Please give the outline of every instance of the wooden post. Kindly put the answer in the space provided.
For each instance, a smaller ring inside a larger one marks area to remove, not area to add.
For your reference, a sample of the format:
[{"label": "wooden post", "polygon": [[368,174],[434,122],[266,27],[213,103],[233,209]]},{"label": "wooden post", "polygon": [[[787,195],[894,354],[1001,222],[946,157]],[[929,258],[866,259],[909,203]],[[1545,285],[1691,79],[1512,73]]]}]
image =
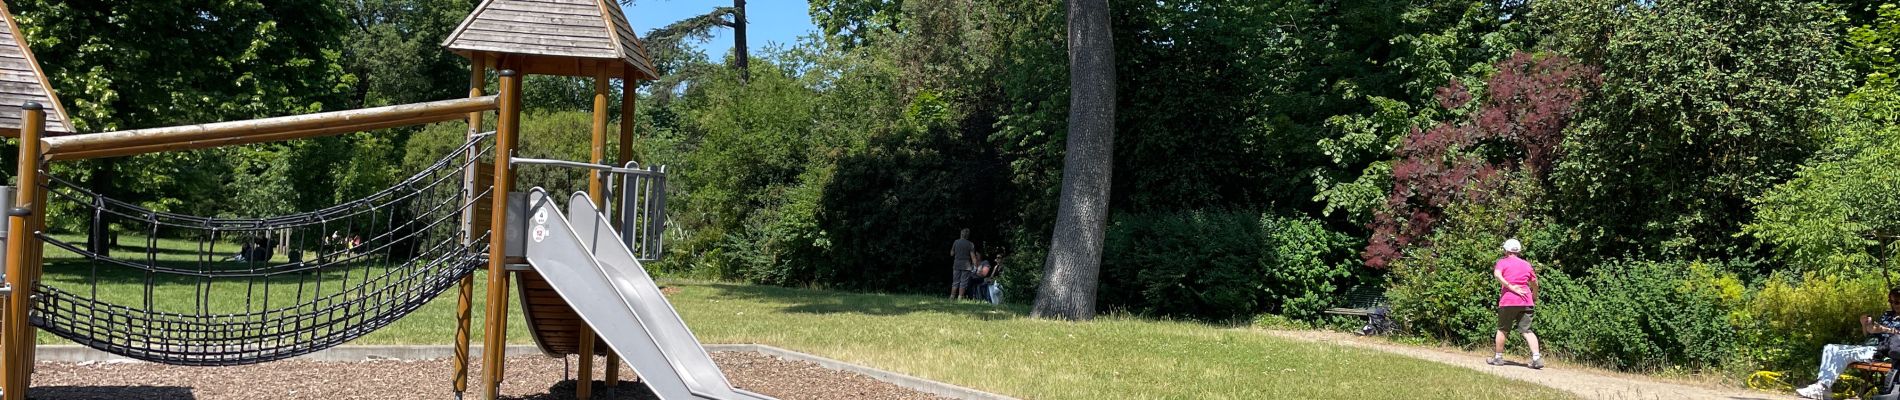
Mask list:
[{"label": "wooden post", "polygon": [[[471,338],[472,302],[474,282],[474,275],[470,274],[459,280],[453,367],[453,391],[458,399],[466,393],[469,364],[469,350]],[[469,97],[484,97],[486,63],[484,54],[471,54],[471,67]],[[481,156],[471,151],[466,160],[470,162],[464,173],[463,203],[467,204],[475,199],[476,181],[478,163],[473,162]],[[467,207],[463,213],[463,228],[462,245],[471,244],[480,229],[472,224],[475,207]],[[481,131],[483,112],[472,112],[468,114],[468,129],[466,138],[471,138]]]},{"label": "wooden post", "polygon": [[636,120],[637,81],[633,78],[637,72],[632,66],[626,66],[623,71],[623,77],[621,120],[619,128],[618,157],[616,166],[624,166],[633,159],[633,144]]},{"label": "wooden post", "polygon": [[[622,97],[621,120],[619,128],[618,155],[616,166],[624,166],[633,159],[633,140],[636,118],[636,104],[637,94],[636,89],[637,83],[635,78],[637,71],[632,65],[625,65],[622,72]],[[611,388],[617,386],[619,382],[620,359],[618,353],[609,351],[605,363],[606,385]],[[610,218],[615,226],[619,225],[622,218]],[[623,209],[619,212],[627,212]]]},{"label": "wooden post", "polygon": [[[590,154],[590,163],[599,164],[605,161],[606,133],[608,117],[609,64],[605,62],[598,62],[595,73]],[[577,399],[583,400],[591,399],[596,336],[589,326],[580,326],[577,335],[579,367],[576,394]],[[606,194],[605,181],[607,174],[603,171],[593,170],[589,172],[588,193],[596,209],[603,209]]]},{"label": "wooden post", "polygon": [[25,400],[29,388],[35,339],[28,315],[31,305],[30,300],[37,282],[38,261],[36,249],[40,243],[36,236],[38,229],[36,215],[43,212],[39,170],[41,166],[40,148],[46,113],[40,104],[29,102],[23,105],[23,117],[19,150],[16,197],[8,213],[9,223],[6,279],[13,291],[6,301],[5,315],[0,320],[0,352],[5,360],[0,363],[0,372],[5,378],[0,384],[4,391],[4,400]]},{"label": "wooden post", "polygon": [[502,380],[506,341],[506,323],[508,303],[508,273],[505,268],[508,189],[512,188],[513,178],[510,164],[511,154],[516,146],[519,125],[521,78],[514,70],[501,70],[500,75],[500,108],[495,145],[492,197],[490,243],[488,266],[487,299],[485,306],[484,369],[484,386],[487,399],[493,400],[498,398],[499,385]]}]

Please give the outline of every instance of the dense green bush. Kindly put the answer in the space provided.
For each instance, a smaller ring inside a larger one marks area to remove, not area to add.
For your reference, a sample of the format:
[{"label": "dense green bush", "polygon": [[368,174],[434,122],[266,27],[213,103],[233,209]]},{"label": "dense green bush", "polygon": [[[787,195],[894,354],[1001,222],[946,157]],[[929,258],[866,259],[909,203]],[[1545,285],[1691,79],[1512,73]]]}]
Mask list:
[{"label": "dense green bush", "polygon": [[[1541,282],[1535,326],[1549,354],[1630,371],[1679,367],[1745,372],[1772,370],[1812,374],[1819,348],[1828,343],[1859,343],[1864,337],[1858,330],[1858,315],[1875,315],[1884,310],[1882,283],[1878,278],[1812,274],[1800,277],[1778,276],[1752,286],[1714,263],[1623,261],[1587,268],[1589,275],[1578,279],[1558,268],[1541,268],[1538,272]],[[1389,292],[1398,317],[1411,332],[1460,345],[1488,347],[1495,327],[1495,305],[1498,289],[1488,267],[1422,269],[1415,265],[1395,270],[1394,283]]]},{"label": "dense green bush", "polygon": [[1005,232],[1007,246],[1013,251],[1004,261],[1003,272],[999,279],[1002,285],[1002,297],[1006,303],[1027,304],[1032,302],[1043,277],[1043,266],[1046,260],[1049,236],[1043,228],[1018,226]]},{"label": "dense green bush", "polygon": [[1535,180],[1523,174],[1516,174],[1502,186],[1475,198],[1486,199],[1457,202],[1445,208],[1446,219],[1429,237],[1429,246],[1414,246],[1391,265],[1387,295],[1396,317],[1418,333],[1459,343],[1489,343],[1496,324],[1494,309],[1501,288],[1492,276],[1492,269],[1502,254],[1501,245],[1506,239],[1517,238],[1524,244],[1523,257],[1535,267],[1540,277],[1547,279],[1545,291],[1552,292],[1553,272],[1565,270],[1551,255],[1560,253],[1564,235],[1544,218],[1528,217],[1540,202],[1531,201],[1541,195]]},{"label": "dense green bush", "polygon": [[1741,284],[1732,277],[1714,273],[1709,265],[1698,263],[1618,262],[1594,268],[1591,276],[1579,279],[1573,284],[1555,284],[1560,290],[1539,305],[1540,335],[1548,342],[1553,353],[1625,369],[1651,370],[1669,366],[1714,367],[1732,357],[1737,335],[1729,320],[1729,312],[1738,304],[1734,296]]},{"label": "dense green bush", "polygon": [[[1549,354],[1626,369],[1651,369],[1668,366],[1715,367],[1729,358],[1738,339],[1730,320],[1730,312],[1737,304],[1740,283],[1731,276],[1714,275],[1706,265],[1683,263],[1621,262],[1596,267],[1589,277],[1575,278],[1559,269],[1539,269],[1540,284],[1535,327]],[[1410,269],[1399,271],[1398,282],[1389,293],[1398,316],[1413,332],[1463,345],[1489,346],[1496,328],[1495,310],[1499,289],[1487,265],[1472,268]]]},{"label": "dense green bush", "polygon": [[1733,311],[1730,318],[1739,334],[1739,366],[1743,371],[1762,370],[1794,371],[1799,376],[1810,375],[1816,366],[1817,354],[1824,345],[1832,343],[1859,343],[1866,336],[1859,331],[1858,315],[1877,315],[1886,309],[1882,280],[1878,277],[1829,275],[1809,273],[1799,277],[1787,276],[1774,277],[1748,295],[1746,305]]},{"label": "dense green bush", "polygon": [[1268,312],[1309,319],[1331,304],[1332,295],[1350,272],[1349,261],[1355,244],[1345,236],[1325,229],[1315,220],[1243,212],[1197,211],[1159,214],[1125,214],[1114,217],[1106,237],[1099,302],[1105,308],[1123,308],[1140,314],[1210,320],[1225,320]]},{"label": "dense green bush", "polygon": [[1322,310],[1337,305],[1340,299],[1332,295],[1343,289],[1341,283],[1346,282],[1356,267],[1352,256],[1361,243],[1347,235],[1329,230],[1322,222],[1312,218],[1265,216],[1257,224],[1266,235],[1266,275],[1261,284],[1265,303],[1270,310],[1295,319],[1311,319],[1319,317]]}]

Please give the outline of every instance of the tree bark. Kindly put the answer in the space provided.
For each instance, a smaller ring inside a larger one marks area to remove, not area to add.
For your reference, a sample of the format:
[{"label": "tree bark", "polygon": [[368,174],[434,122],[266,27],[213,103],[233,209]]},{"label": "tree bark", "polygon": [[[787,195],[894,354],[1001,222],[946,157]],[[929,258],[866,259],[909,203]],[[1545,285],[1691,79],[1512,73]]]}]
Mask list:
[{"label": "tree bark", "polygon": [[1114,111],[1116,99],[1114,52],[1107,0],[1068,0],[1068,33],[1071,97],[1062,183],[1056,221],[1043,279],[1032,314],[1035,318],[1086,320],[1093,318],[1108,208],[1113,164]]},{"label": "tree bark", "polygon": [[749,82],[749,48],[747,44],[747,33],[746,0],[734,0],[733,26],[735,42],[734,50],[735,64],[741,83]]},{"label": "tree bark", "polygon": [[[111,225],[107,219],[113,214],[95,211],[89,219],[87,250],[100,256],[111,256],[114,234],[111,229]],[[90,185],[93,192],[105,197],[116,197],[120,192],[112,182],[116,180],[117,168],[120,161],[113,159],[107,159],[96,162],[97,169],[93,173]]]}]

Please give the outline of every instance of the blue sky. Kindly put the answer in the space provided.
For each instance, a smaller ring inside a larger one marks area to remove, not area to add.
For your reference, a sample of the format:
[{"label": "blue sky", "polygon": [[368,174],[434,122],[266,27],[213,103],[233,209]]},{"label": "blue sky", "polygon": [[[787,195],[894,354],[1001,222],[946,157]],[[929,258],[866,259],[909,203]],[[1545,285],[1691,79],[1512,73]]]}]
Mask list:
[{"label": "blue sky", "polygon": [[[792,44],[800,36],[816,31],[809,14],[809,2],[802,0],[748,0],[747,11],[749,19],[748,46],[754,55],[765,49],[768,43]],[[643,36],[650,30],[667,25],[684,18],[703,14],[718,6],[732,6],[732,0],[637,0],[635,6],[623,8],[635,32]],[[712,40],[695,45],[715,60],[720,59],[733,46],[731,29],[719,29]]]}]

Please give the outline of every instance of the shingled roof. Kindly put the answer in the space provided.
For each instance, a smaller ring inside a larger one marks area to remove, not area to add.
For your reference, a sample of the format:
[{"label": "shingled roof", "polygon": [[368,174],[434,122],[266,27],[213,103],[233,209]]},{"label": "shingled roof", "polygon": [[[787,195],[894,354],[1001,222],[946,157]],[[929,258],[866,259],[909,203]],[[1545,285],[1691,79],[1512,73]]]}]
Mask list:
[{"label": "shingled roof", "polygon": [[51,88],[19,29],[18,25],[4,3],[0,3],[0,17],[4,17],[5,23],[0,25],[0,136],[19,137],[22,120],[21,106],[28,102],[36,102],[48,107],[45,131],[48,136],[72,133],[64,108]]},{"label": "shingled roof", "polygon": [[600,61],[620,61],[611,67],[608,76],[622,77],[623,66],[631,66],[636,76],[622,78],[651,80],[658,77],[646,50],[632,30],[619,6],[608,0],[484,0],[443,43],[446,48],[464,56],[485,53],[501,54],[505,65],[526,74],[593,76]]}]

